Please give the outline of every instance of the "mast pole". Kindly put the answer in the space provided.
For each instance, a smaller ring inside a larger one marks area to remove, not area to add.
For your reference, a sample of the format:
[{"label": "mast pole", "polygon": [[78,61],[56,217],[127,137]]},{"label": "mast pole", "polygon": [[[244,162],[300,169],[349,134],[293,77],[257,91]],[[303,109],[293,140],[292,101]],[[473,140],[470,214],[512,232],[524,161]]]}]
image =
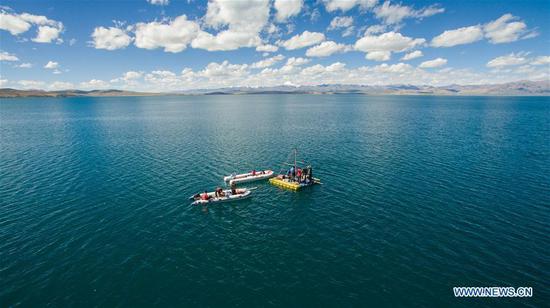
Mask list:
[{"label": "mast pole", "polygon": [[296,172],[297,164],[297,148],[295,148],[294,151],[295,156],[294,163],[294,172]]}]

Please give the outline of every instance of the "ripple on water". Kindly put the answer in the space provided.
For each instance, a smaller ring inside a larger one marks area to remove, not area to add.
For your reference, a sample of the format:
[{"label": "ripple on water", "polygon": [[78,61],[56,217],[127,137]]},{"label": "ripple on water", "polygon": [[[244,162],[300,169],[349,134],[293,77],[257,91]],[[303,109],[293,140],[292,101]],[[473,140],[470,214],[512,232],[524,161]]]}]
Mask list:
[{"label": "ripple on water", "polygon": [[[541,307],[548,273],[550,169],[550,146],[547,141],[550,106],[547,98],[372,97],[368,96],[251,95],[226,96],[123,98],[78,98],[5,100],[0,103],[0,268],[0,304],[30,306],[46,305],[157,306],[342,306],[383,305],[445,306],[457,304],[450,291],[454,285],[534,286],[537,296],[521,303]],[[191,207],[187,196],[220,185],[224,174],[268,167],[277,171],[296,145],[302,158],[312,162],[323,184],[298,193],[282,190],[265,183],[250,184],[258,187],[251,199],[238,203],[204,207]]]}]

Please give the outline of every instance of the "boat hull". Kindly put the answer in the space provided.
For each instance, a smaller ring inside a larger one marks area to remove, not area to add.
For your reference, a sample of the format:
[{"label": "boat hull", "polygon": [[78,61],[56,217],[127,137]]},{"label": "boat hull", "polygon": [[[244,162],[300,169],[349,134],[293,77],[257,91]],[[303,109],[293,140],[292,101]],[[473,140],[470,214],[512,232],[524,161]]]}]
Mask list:
[{"label": "boat hull", "polygon": [[266,170],[262,172],[264,173],[257,172],[253,177],[252,173],[249,173],[237,175],[233,177],[232,176],[228,176],[224,177],[224,181],[229,183],[230,185],[235,184],[239,184],[246,183],[268,179],[274,176],[274,172],[271,170]]},{"label": "boat hull", "polygon": [[208,193],[210,199],[206,200],[198,199],[194,199],[194,196],[190,198],[195,201],[190,204],[195,205],[203,205],[219,203],[224,203],[242,200],[247,199],[251,197],[251,190],[245,189],[240,189],[237,191],[245,191],[235,195],[231,194],[231,190],[224,190],[225,196],[223,197],[215,197],[215,193],[213,192]]}]

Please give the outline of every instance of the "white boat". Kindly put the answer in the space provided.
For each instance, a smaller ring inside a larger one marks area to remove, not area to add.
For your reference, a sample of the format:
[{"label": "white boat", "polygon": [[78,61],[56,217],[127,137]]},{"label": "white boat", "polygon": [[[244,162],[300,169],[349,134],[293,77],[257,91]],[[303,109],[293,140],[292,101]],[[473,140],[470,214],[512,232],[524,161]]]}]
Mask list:
[{"label": "white boat", "polygon": [[232,194],[230,189],[227,190],[223,190],[223,197],[216,197],[215,192],[208,192],[208,200],[204,200],[200,197],[202,197],[203,193],[197,194],[189,198],[193,200],[192,205],[205,205],[213,203],[219,203],[228,202],[246,199],[251,197],[251,189],[245,188],[241,188],[236,190],[237,194]]},{"label": "white boat", "polygon": [[256,171],[254,176],[252,172],[242,174],[232,175],[224,177],[224,182],[229,182],[230,185],[235,184],[246,183],[261,180],[268,179],[274,176],[274,172],[271,170],[266,170],[262,171]]}]

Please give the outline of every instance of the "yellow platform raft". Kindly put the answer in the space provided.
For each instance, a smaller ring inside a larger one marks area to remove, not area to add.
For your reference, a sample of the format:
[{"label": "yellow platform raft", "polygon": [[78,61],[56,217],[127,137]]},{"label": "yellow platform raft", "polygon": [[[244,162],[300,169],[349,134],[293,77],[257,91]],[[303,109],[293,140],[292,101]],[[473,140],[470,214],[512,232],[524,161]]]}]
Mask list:
[{"label": "yellow platform raft", "polygon": [[272,185],[280,187],[286,189],[290,190],[297,191],[305,187],[307,187],[320,183],[319,179],[314,178],[313,181],[307,184],[303,183],[300,183],[283,179],[277,178],[272,178],[268,180]]}]

